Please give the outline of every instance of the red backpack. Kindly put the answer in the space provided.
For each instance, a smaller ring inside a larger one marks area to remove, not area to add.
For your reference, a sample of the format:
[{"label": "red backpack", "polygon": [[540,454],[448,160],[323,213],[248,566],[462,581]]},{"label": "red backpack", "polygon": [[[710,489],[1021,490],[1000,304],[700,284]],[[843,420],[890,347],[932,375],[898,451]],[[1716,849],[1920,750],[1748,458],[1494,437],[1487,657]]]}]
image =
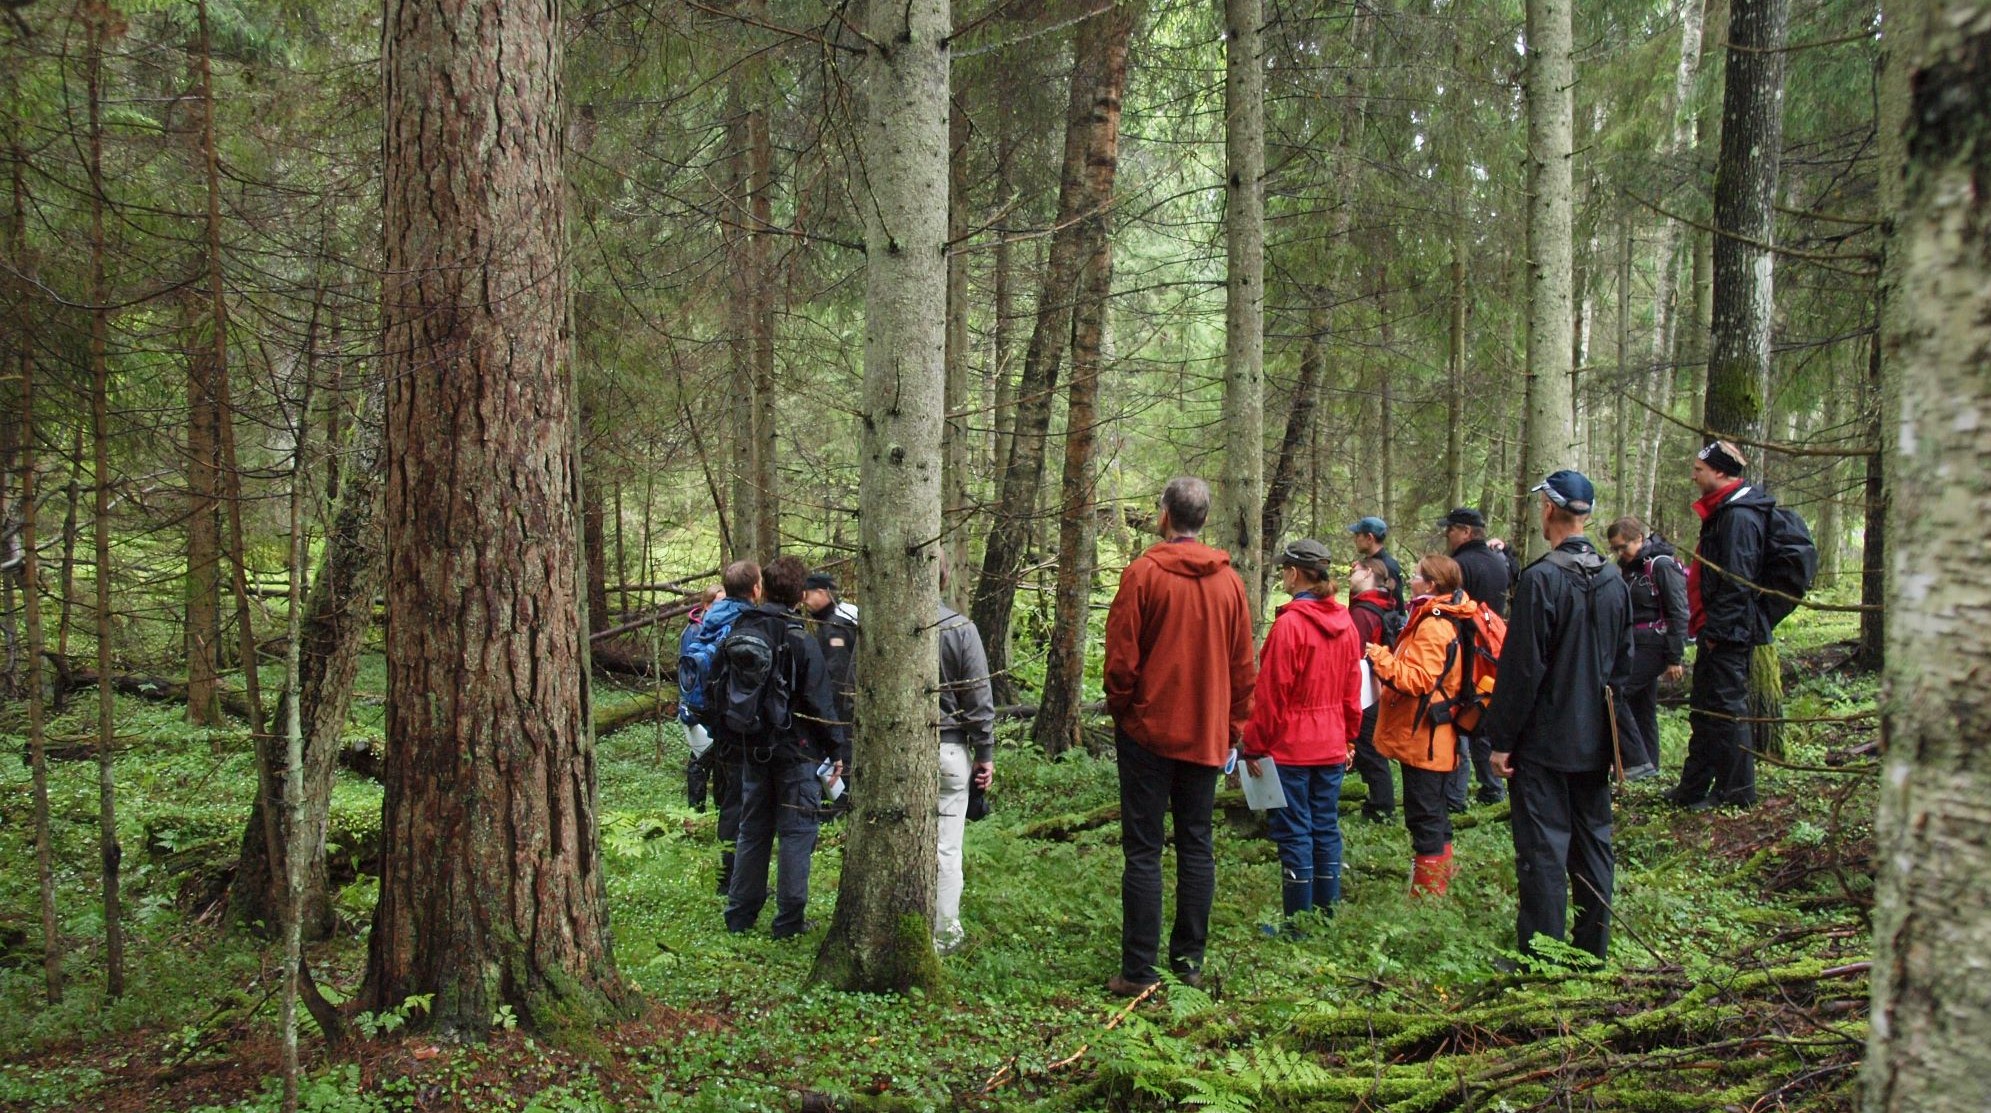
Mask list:
[{"label": "red backpack", "polygon": [[1458,628],[1458,636],[1448,648],[1440,679],[1456,665],[1461,669],[1461,681],[1456,695],[1441,704],[1420,708],[1420,716],[1427,716],[1432,724],[1451,723],[1459,732],[1471,734],[1476,728],[1496,686],[1499,661],[1508,629],[1506,621],[1481,602],[1470,619],[1447,616]]}]

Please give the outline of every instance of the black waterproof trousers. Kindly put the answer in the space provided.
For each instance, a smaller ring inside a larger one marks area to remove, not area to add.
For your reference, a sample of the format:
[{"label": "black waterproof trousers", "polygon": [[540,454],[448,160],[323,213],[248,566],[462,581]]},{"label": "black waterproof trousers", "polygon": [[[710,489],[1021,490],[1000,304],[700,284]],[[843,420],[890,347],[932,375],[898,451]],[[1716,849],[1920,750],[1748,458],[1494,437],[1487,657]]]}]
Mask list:
[{"label": "black waterproof trousers", "polygon": [[1643,765],[1660,766],[1660,742],[1657,717],[1659,681],[1667,667],[1665,647],[1661,644],[1640,644],[1635,647],[1630,679],[1620,692],[1616,704],[1618,725],[1624,765],[1628,769]]},{"label": "black waterproof trousers", "polygon": [[1700,647],[1695,661],[1690,702],[1691,733],[1688,753],[1673,798],[1680,805],[1692,805],[1714,794],[1719,803],[1746,806],[1756,803],[1755,756],[1750,744],[1749,724],[1741,721],[1748,713],[1748,677],[1753,647],[1724,644]]},{"label": "black waterproof trousers", "polygon": [[1215,885],[1212,820],[1215,791],[1221,769],[1156,755],[1116,728],[1116,752],[1122,809],[1123,880],[1122,976],[1142,985],[1157,980],[1156,960],[1160,943],[1163,897],[1162,857],[1165,844],[1165,820],[1172,817],[1176,860],[1175,913],[1169,941],[1169,964],[1176,974],[1200,973],[1204,960]]},{"label": "black waterproof trousers", "polygon": [[1371,819],[1387,819],[1396,808],[1395,776],[1392,767],[1393,763],[1378,752],[1373,741],[1380,704],[1373,704],[1363,711],[1360,731],[1353,749],[1353,764],[1356,772],[1367,788],[1367,795],[1362,807],[1363,817]]},{"label": "black waterproof trousers", "polygon": [[1517,935],[1520,949],[1526,953],[1537,933],[1563,941],[1571,891],[1575,898],[1574,946],[1603,960],[1608,949],[1614,876],[1612,836],[1611,770],[1571,773],[1550,770],[1524,760],[1516,763],[1510,785],[1512,834],[1516,857],[1518,902]]},{"label": "black waterproof trousers", "polygon": [[1446,800],[1447,785],[1451,778],[1451,773],[1426,770],[1405,763],[1402,767],[1405,826],[1409,833],[1414,854],[1427,856],[1442,853],[1445,846],[1453,841],[1453,830]]}]

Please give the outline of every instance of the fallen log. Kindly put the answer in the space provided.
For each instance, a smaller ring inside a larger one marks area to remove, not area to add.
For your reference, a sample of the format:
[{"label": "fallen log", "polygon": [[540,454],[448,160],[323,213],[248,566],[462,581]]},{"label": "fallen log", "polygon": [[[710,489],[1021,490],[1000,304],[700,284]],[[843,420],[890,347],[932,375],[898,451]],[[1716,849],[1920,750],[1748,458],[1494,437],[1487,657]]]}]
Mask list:
[{"label": "fallen log", "polygon": [[[1010,704],[997,706],[994,710],[994,718],[999,721],[1006,719],[1031,719],[1040,711],[1037,704]],[[1081,711],[1088,715],[1097,715],[1106,713],[1106,704],[1102,701],[1094,701],[1081,705]]]}]

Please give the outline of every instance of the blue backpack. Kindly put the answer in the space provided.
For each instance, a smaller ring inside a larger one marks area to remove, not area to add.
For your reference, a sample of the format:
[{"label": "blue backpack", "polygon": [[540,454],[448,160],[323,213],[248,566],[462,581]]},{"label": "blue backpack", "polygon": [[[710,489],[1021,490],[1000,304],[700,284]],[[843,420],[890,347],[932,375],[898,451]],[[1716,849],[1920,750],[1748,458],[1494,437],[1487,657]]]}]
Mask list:
[{"label": "blue backpack", "polygon": [[719,599],[710,606],[700,622],[688,625],[681,638],[677,671],[681,722],[713,726],[712,707],[712,677],[721,646],[730,632],[735,621],[747,608],[737,600]]}]

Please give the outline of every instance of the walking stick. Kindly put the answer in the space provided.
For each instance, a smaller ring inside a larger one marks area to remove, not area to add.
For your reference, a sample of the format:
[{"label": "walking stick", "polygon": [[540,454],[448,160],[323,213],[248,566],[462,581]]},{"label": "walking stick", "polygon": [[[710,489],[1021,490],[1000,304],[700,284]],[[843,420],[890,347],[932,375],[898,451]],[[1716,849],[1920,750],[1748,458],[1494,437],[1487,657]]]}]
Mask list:
[{"label": "walking stick", "polygon": [[1616,716],[1615,691],[1607,685],[1605,689],[1605,694],[1613,747],[1612,751],[1614,772],[1617,783],[1622,788],[1626,783],[1625,767],[1619,726]]}]

